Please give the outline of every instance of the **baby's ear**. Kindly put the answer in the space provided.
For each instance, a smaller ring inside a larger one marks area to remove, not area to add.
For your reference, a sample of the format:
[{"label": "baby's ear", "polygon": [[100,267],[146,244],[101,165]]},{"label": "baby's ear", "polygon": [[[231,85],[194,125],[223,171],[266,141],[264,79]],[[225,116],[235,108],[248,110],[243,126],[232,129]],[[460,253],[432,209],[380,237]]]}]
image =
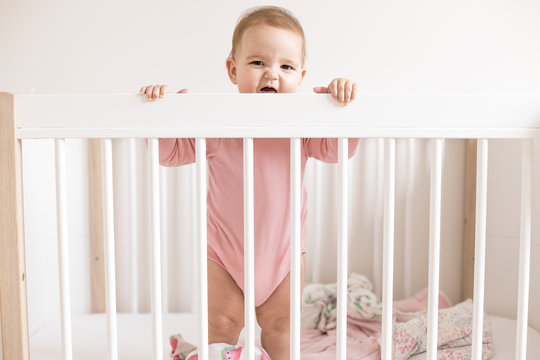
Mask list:
[{"label": "baby's ear", "polygon": [[300,86],[305,76],[307,71],[306,69],[302,69],[301,72],[301,76],[298,86]]},{"label": "baby's ear", "polygon": [[226,65],[228,73],[228,75],[230,79],[233,84],[237,85],[237,74],[235,61],[232,57],[228,57],[226,61]]}]

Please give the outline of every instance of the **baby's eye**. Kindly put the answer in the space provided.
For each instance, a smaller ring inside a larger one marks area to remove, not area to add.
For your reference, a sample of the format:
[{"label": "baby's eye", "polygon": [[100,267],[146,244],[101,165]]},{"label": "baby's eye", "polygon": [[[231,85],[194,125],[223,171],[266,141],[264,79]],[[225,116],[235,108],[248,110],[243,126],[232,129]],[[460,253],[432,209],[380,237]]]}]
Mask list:
[{"label": "baby's eye", "polygon": [[255,65],[259,66],[262,66],[263,64],[263,62],[261,61],[255,60],[257,61],[253,61],[249,63]]},{"label": "baby's eye", "polygon": [[293,70],[293,67],[289,65],[281,65],[281,68],[285,70]]}]

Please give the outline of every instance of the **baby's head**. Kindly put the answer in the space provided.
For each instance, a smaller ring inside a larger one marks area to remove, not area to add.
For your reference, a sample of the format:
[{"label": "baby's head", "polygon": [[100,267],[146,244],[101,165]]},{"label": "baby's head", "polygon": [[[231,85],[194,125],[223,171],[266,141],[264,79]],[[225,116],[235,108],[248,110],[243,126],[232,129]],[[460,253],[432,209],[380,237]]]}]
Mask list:
[{"label": "baby's head", "polygon": [[239,92],[244,93],[277,93],[293,93],[298,89],[306,72],[304,65],[306,50],[304,32],[298,20],[288,11],[282,8],[271,6],[265,6],[248,10],[239,20],[233,35],[231,52],[226,62],[229,77],[234,84],[238,85]]}]

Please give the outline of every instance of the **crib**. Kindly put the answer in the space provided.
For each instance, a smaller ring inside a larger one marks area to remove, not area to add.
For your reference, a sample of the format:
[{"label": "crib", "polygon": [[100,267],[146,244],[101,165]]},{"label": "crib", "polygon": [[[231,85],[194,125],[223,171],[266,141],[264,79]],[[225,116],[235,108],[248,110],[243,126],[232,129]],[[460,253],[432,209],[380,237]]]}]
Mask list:
[{"label": "crib", "polygon": [[[522,139],[521,192],[521,236],[519,248],[518,307],[516,320],[491,316],[497,350],[494,359],[531,359],[540,357],[540,333],[528,325],[531,232],[532,140],[540,136],[540,96],[401,94],[361,94],[351,107],[339,107],[329,96],[280,94],[272,97],[249,94],[195,94],[166,97],[155,104],[135,95],[102,94],[96,95],[18,95],[0,93],[0,155],[1,221],[0,306],[3,359],[28,359],[32,350],[32,359],[104,358],[107,353],[110,359],[163,359],[168,352],[167,335],[180,331],[200,347],[199,359],[208,359],[206,252],[206,138],[230,137],[244,138],[245,308],[245,348],[248,358],[254,358],[256,333],[254,304],[253,249],[253,138],[291,138],[291,359],[300,359],[300,137],[330,137],[339,139],[339,220],[337,232],[337,289],[337,358],[346,360],[346,284],[348,265],[348,225],[351,218],[348,208],[349,172],[347,155],[348,138],[376,138],[384,149],[384,163],[382,249],[382,304],[381,359],[392,359],[392,312],[394,280],[394,235],[396,139],[410,138],[429,139],[431,145],[427,359],[437,359],[437,317],[439,285],[442,165],[444,139],[469,139],[476,156],[470,157],[466,194],[464,252],[463,288],[470,288],[474,303],[472,353],[475,360],[481,359],[486,249],[487,156],[489,139]],[[151,314],[116,314],[114,227],[111,138],[148,139],[151,227]],[[196,204],[198,304],[197,311],[190,313],[168,313],[163,311],[160,225],[158,139],[166,137],[196,138]],[[28,322],[22,182],[22,139],[55,139],[57,217],[61,322],[29,335]],[[66,179],[66,138],[101,139],[103,182],[103,225],[104,248],[106,313],[71,317],[68,245]]]}]

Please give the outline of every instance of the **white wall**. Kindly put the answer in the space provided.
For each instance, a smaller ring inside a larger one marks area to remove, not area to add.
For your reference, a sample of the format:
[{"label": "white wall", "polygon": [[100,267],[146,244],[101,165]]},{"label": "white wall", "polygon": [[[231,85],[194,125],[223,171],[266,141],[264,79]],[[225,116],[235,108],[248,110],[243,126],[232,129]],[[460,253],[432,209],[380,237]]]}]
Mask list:
[{"label": "white wall", "polygon": [[[306,1],[272,1],[268,3],[289,7],[299,18],[307,35],[308,73],[300,91],[310,93],[312,86],[325,85],[334,77],[348,77],[357,80],[361,92],[397,92],[521,94],[540,93],[540,1],[457,1],[449,2],[421,0],[401,1]],[[172,1],[30,1],[2,0],[0,4],[0,90],[26,94],[36,87],[36,93],[135,93],[143,84],[168,82],[174,89],[186,87],[193,92],[236,92],[227,78],[224,64],[236,19],[242,10],[264,2],[243,0],[232,2],[210,1],[188,2]],[[53,150],[51,141],[24,141],[25,202],[31,331],[57,314],[56,302],[46,300],[40,294],[56,294],[55,236]],[[516,163],[507,156],[518,152],[514,143],[493,143],[490,154],[488,254],[494,256],[488,260],[486,310],[514,317],[515,290],[517,267],[518,208],[519,174]],[[444,199],[452,203],[443,212],[443,256],[442,287],[456,301],[459,297],[459,266],[461,231],[460,224],[462,167],[459,162],[464,150],[461,142],[451,142],[447,151]],[[77,301],[72,312],[83,313],[89,310],[85,252],[88,234],[85,177],[76,175],[78,171],[85,172],[85,142],[72,140],[70,145],[70,196],[82,202],[71,206],[70,248],[74,258],[71,265],[82,263],[80,271],[72,272],[72,295]],[[420,244],[413,256],[422,276],[416,278],[410,286],[414,291],[426,285],[426,238],[427,220],[418,217],[412,219]],[[420,143],[415,208],[424,214],[428,203],[425,196],[426,177],[425,144]],[[373,235],[372,200],[360,197],[354,208],[364,215],[361,229],[354,229],[370,239]],[[364,192],[375,182],[369,173],[373,168],[373,162],[360,160],[352,167]],[[401,201],[398,205],[396,232],[398,239],[404,227],[404,205]],[[534,224],[533,271],[537,272],[540,242]],[[351,269],[370,274],[371,264],[370,260],[353,264]],[[332,281],[335,267],[329,261],[322,274],[323,281]],[[531,306],[531,321],[540,329],[539,306]],[[174,169],[171,177],[180,181],[189,177],[188,170]],[[540,288],[531,288],[531,304],[540,304]],[[373,153],[373,144],[367,141],[359,158]],[[396,282],[396,298],[405,295],[404,282]],[[406,155],[406,148],[398,143],[398,158]],[[191,251],[179,245],[170,249],[179,253]],[[190,306],[186,303],[171,305],[174,310]],[[398,185],[398,197],[404,199],[403,185]],[[351,247],[357,253],[362,252],[361,245],[354,243]],[[403,260],[397,257],[396,272],[403,267]],[[122,158],[122,144],[116,144],[118,157]],[[331,170],[323,180],[332,183]],[[122,249],[125,243],[120,235],[118,248]],[[538,211],[538,196],[536,191],[534,207]],[[141,299],[141,309],[147,309],[147,302]],[[367,241],[367,251],[372,251],[371,241]],[[176,269],[185,277],[186,268]],[[119,269],[120,277],[128,270]]]}]

